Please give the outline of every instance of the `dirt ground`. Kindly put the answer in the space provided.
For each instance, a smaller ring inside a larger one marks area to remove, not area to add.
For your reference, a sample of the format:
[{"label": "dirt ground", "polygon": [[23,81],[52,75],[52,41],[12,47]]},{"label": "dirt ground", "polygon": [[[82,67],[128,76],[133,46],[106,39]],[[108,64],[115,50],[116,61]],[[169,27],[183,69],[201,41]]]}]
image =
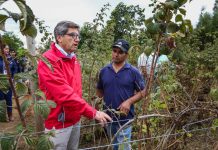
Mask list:
[{"label": "dirt ground", "polygon": [[[16,104],[14,99],[13,98],[12,110],[14,121],[6,122],[0,122],[0,133],[12,133],[16,132],[16,128],[18,124],[21,124],[20,118]],[[33,116],[33,112],[29,111],[26,113],[25,120],[29,125],[29,123],[34,121],[33,118],[34,118]],[[20,106],[23,101],[21,100],[20,100],[19,103],[20,101]]]},{"label": "dirt ground", "polygon": [[14,121],[10,122],[0,122],[0,133],[4,132],[8,132],[6,133],[11,132],[9,133],[13,132],[12,133],[16,131],[16,127],[20,122],[20,120],[18,112],[16,108],[14,106],[13,108],[13,112],[12,110],[13,113]]}]

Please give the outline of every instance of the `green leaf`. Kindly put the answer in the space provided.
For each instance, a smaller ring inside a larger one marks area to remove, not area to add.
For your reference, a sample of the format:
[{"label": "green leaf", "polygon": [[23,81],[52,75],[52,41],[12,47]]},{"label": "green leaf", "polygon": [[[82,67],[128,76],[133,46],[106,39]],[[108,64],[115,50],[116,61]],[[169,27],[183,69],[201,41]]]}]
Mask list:
[{"label": "green leaf", "polygon": [[5,21],[4,21],[0,23],[0,30],[5,31]]},{"label": "green leaf", "polygon": [[32,24],[27,28],[26,28],[22,31],[20,32],[24,35],[27,35],[31,37],[35,38],[37,34],[37,30],[35,26]]},{"label": "green leaf", "polygon": [[210,94],[209,94],[212,98],[213,100],[218,101],[218,89],[217,88],[213,88],[210,90]]},{"label": "green leaf", "polygon": [[9,18],[9,16],[1,14],[0,15],[0,24],[3,20],[4,21]]},{"label": "green leaf", "polygon": [[179,3],[175,1],[167,1],[166,3],[165,1],[165,6],[170,9],[172,10],[173,9],[177,9],[179,7]]},{"label": "green leaf", "polygon": [[156,34],[159,33],[160,29],[159,28],[159,24],[157,23],[151,23],[146,26],[147,27],[147,31],[152,34]]},{"label": "green leaf", "polygon": [[12,13],[8,14],[10,15],[15,22],[17,22],[20,18],[21,20],[21,15],[17,13]]},{"label": "green leaf", "polygon": [[173,54],[172,59],[178,61],[179,62],[183,60],[184,59],[182,54],[179,50],[175,50]]},{"label": "green leaf", "polygon": [[161,103],[159,107],[159,108],[163,109],[167,108],[167,107],[166,103]]},{"label": "green leaf", "polygon": [[1,74],[0,75],[0,90],[2,90],[5,94],[7,92],[10,86],[9,87],[9,83],[7,75]]},{"label": "green leaf", "polygon": [[37,90],[34,94],[37,96],[41,97],[41,99],[46,100],[46,98],[44,94],[41,90],[37,89]]},{"label": "green leaf", "polygon": [[54,148],[54,145],[49,139],[50,136],[48,135],[44,135],[40,137],[38,142],[37,147],[36,149],[39,150],[49,150]]},{"label": "green leaf", "polygon": [[183,23],[186,27],[186,31],[189,30],[187,31],[191,32],[193,31],[193,27],[191,23],[191,20],[187,19],[183,21]]},{"label": "green leaf", "polygon": [[32,104],[33,104],[31,100],[25,100],[21,105],[21,112],[23,113],[24,117],[26,113]]},{"label": "green leaf", "polygon": [[34,110],[35,114],[40,115],[44,116],[43,117],[43,118],[47,118],[48,114],[50,113],[50,109],[48,104],[47,104],[46,100],[37,100],[39,101],[35,101],[34,106]]},{"label": "green leaf", "polygon": [[7,121],[6,112],[7,107],[6,102],[7,101],[0,101],[0,122],[6,122]]},{"label": "green leaf", "polygon": [[13,12],[6,10],[8,9],[3,8],[3,10],[7,12],[7,13],[10,17],[8,18],[11,18],[16,22],[22,18],[22,15],[17,13],[13,13]]},{"label": "green leaf", "polygon": [[0,30],[5,31],[5,23],[6,21],[9,17],[6,15],[0,14]]},{"label": "green leaf", "polygon": [[26,144],[30,146],[31,147],[33,147],[37,145],[37,140],[26,136],[23,136],[23,138]]},{"label": "green leaf", "polygon": [[14,76],[14,80],[25,79],[31,79],[29,80],[33,79],[32,75],[28,72],[24,72],[20,73],[16,73]]},{"label": "green leaf", "polygon": [[6,134],[2,135],[6,138],[1,138],[0,136],[1,142],[0,140],[1,144],[0,145],[1,145],[1,149],[4,150],[12,150],[15,144],[15,137],[14,139],[15,135]]},{"label": "green leaf", "polygon": [[182,8],[179,8],[180,13],[184,15],[185,17],[186,13],[186,10]]},{"label": "green leaf", "polygon": [[55,102],[51,100],[47,100],[47,103],[49,107],[54,108],[56,107],[56,103]]},{"label": "green leaf", "polygon": [[23,19],[22,25],[21,23],[20,26],[20,30],[22,31],[26,29],[28,20],[26,19],[28,19],[27,15],[29,15],[27,13],[25,1],[21,0],[17,0],[15,1],[14,1],[19,8],[22,13]]},{"label": "green leaf", "polygon": [[190,139],[193,135],[191,133],[187,133],[187,135]]},{"label": "green leaf", "polygon": [[155,13],[157,14],[154,15],[155,19],[157,19],[159,21],[164,20],[166,16],[164,15],[166,15],[164,11],[162,10],[159,11]]},{"label": "green leaf", "polygon": [[179,5],[181,6],[185,4],[187,1],[188,0],[177,0]]},{"label": "green leaf", "polygon": [[178,31],[179,30],[179,26],[175,23],[171,22],[167,25],[167,31],[170,33],[174,33]]},{"label": "green leaf", "polygon": [[175,21],[178,22],[182,22],[183,20],[183,18],[181,14],[179,14],[175,17]]},{"label": "green leaf", "polygon": [[185,21],[184,19],[184,24],[189,25],[191,25],[191,20],[187,19]]},{"label": "green leaf", "polygon": [[218,119],[214,119],[212,125],[213,126],[217,127],[218,125]]},{"label": "green leaf", "polygon": [[147,25],[151,23],[152,23],[153,17],[151,17],[149,18],[144,21],[145,25]]},{"label": "green leaf", "polygon": [[26,95],[28,91],[28,87],[23,83],[21,82],[17,82],[15,87],[16,93],[17,91],[18,96],[25,95]]},{"label": "green leaf", "polygon": [[20,31],[22,32],[27,29],[31,26],[33,22],[35,17],[30,7],[27,5],[26,4],[24,0],[17,0],[15,1],[14,1],[17,5],[22,13],[23,18],[22,23],[20,20],[21,25],[20,23]]},{"label": "green leaf", "polygon": [[31,64],[34,68],[35,66],[35,70],[37,66],[37,61],[36,56],[34,56],[29,52],[31,51],[24,51],[24,55],[29,58],[31,63],[33,64]]}]

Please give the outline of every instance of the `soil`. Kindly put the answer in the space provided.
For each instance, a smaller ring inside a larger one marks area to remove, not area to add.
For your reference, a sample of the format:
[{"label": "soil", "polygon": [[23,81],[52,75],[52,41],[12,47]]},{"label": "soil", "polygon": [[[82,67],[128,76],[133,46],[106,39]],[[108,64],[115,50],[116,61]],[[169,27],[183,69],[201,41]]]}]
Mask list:
[{"label": "soil", "polygon": [[4,132],[8,132],[7,133],[9,132],[12,133],[16,131],[16,127],[20,122],[19,114],[18,113],[17,109],[13,107],[12,114],[13,112],[14,121],[9,121],[11,122],[7,121],[9,122],[0,122],[0,133]]}]

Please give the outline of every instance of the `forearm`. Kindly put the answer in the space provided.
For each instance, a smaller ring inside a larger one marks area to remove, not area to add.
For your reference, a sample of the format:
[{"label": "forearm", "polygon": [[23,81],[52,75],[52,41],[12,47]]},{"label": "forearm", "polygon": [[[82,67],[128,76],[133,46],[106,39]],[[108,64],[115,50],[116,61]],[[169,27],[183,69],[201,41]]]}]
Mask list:
[{"label": "forearm", "polygon": [[100,98],[104,97],[103,96],[103,90],[99,89],[96,90],[96,95]]},{"label": "forearm", "polygon": [[144,94],[143,95],[142,91],[137,92],[134,96],[131,97],[127,100],[131,105],[139,101],[140,99],[141,101],[141,97],[142,98]]}]

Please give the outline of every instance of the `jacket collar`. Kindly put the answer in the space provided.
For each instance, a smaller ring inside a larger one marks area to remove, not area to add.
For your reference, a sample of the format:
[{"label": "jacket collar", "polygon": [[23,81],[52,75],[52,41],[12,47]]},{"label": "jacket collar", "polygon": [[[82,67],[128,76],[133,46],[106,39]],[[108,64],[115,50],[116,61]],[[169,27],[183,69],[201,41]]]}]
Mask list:
[{"label": "jacket collar", "polygon": [[[64,59],[72,59],[76,56],[75,55],[74,53],[68,56],[66,52],[64,54],[63,51],[64,51],[58,44],[54,43],[51,44],[51,49],[55,52],[56,56],[57,56]],[[59,49],[60,48],[62,49]]]}]

